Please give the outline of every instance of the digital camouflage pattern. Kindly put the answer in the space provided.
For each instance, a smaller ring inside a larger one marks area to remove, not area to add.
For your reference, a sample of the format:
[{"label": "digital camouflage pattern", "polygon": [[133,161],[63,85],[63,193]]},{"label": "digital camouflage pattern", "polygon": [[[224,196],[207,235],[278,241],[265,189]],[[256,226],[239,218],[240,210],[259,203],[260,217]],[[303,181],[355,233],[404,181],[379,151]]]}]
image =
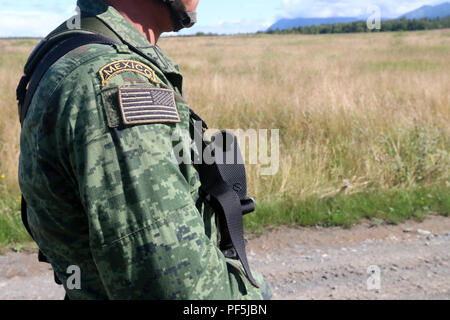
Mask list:
[{"label": "digital camouflage pattern", "polygon": [[[21,189],[28,204],[28,219],[33,235],[41,250],[48,258],[71,299],[255,299],[270,298],[270,290],[260,273],[252,271],[262,289],[257,289],[250,284],[239,261],[226,259],[218,248],[218,235],[215,216],[208,207],[199,212],[195,205],[200,184],[198,174],[191,164],[177,164],[174,156],[172,136],[177,135],[187,144],[191,143],[189,132],[189,108],[182,95],[182,77],[177,66],[157,46],[153,46],[126,20],[114,9],[100,0],[78,0],[82,12],[97,16],[131,44],[142,49],[153,61],[131,52],[127,46],[87,45],[72,51],[52,66],[42,80],[32,102],[22,130],[19,178]],[[171,89],[174,93],[180,121],[124,125],[118,98],[119,87]],[[130,60],[146,65],[155,72],[157,81],[132,70],[117,73],[104,84],[100,72],[103,67],[120,60]],[[70,274],[65,272],[71,264],[81,268],[81,290],[68,290],[66,282]]]}]

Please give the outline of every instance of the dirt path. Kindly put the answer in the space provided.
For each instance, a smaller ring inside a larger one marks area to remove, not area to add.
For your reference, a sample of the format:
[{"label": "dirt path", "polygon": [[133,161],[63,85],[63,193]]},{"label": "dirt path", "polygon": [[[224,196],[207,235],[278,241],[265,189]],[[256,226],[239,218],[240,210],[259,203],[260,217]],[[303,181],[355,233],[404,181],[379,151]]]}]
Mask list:
[{"label": "dirt path", "polygon": [[[318,228],[278,229],[266,234],[250,244],[249,257],[250,262],[267,277],[274,291],[274,299],[450,299],[450,218],[440,217],[431,217],[422,223],[410,222],[397,226],[383,226],[372,228],[363,224],[348,230],[338,228],[324,229]],[[370,276],[367,272],[371,265],[378,266],[380,273],[380,290],[368,290],[367,281]]]},{"label": "dirt path", "polygon": [[[248,254],[251,264],[265,275],[274,290],[274,299],[450,299],[450,218],[440,217],[432,217],[421,223],[410,222],[397,226],[383,226],[372,228],[363,224],[348,230],[337,228],[326,229],[318,228],[279,228],[249,242]],[[0,299],[61,299],[64,295],[63,290],[54,284],[51,270],[44,264],[37,263],[35,254],[25,254],[9,253],[0,257]],[[367,281],[370,276],[367,272],[368,266],[376,266],[380,272],[380,281],[370,282],[375,288],[379,283],[379,289],[368,290]]]}]

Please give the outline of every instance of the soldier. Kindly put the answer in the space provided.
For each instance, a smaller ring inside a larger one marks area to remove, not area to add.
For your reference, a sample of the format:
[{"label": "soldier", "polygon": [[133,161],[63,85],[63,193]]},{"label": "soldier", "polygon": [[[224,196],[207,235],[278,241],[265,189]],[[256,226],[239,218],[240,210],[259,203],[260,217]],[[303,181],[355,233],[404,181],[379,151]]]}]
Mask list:
[{"label": "soldier", "polygon": [[[216,214],[205,205],[198,209],[200,180],[198,172],[192,164],[174,162],[173,136],[179,134],[182,142],[191,143],[189,132],[190,110],[183,96],[182,79],[179,69],[156,44],[161,33],[177,30],[193,25],[198,0],[107,0],[77,0],[81,13],[81,29],[100,34],[114,40],[115,44],[87,44],[70,51],[48,68],[39,83],[23,119],[19,176],[20,186],[27,204],[26,217],[32,236],[55,271],[55,277],[63,284],[69,299],[270,299],[270,289],[260,274],[252,270],[256,284],[252,284],[240,260],[225,257],[219,246],[220,236]],[[70,266],[77,266],[82,279],[78,285],[70,285]],[[71,32],[65,23],[48,36]]]}]

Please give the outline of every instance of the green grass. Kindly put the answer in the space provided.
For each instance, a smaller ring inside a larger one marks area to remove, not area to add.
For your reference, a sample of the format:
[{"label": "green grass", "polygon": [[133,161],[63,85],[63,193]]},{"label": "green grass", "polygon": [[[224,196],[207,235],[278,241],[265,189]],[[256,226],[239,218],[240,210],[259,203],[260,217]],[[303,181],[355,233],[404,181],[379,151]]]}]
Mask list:
[{"label": "green grass", "polygon": [[382,223],[397,224],[410,219],[421,221],[431,214],[437,214],[448,216],[450,212],[450,187],[433,187],[428,189],[420,188],[412,190],[399,189],[375,190],[347,195],[343,194],[327,198],[311,197],[302,201],[296,201],[292,199],[287,199],[274,202],[264,201],[257,203],[257,211],[244,218],[246,231],[258,233],[269,227],[282,225],[295,226],[313,226],[317,225],[327,227],[336,226],[349,227],[368,219],[376,225]]},{"label": "green grass", "polygon": [[[288,36],[252,35],[215,38],[206,37],[168,38],[161,39],[160,45],[180,66],[185,78],[185,95],[190,104],[213,128],[280,129],[280,170],[274,176],[260,176],[260,165],[247,165],[249,194],[257,199],[257,212],[245,218],[247,231],[261,230],[272,225],[297,225],[348,226],[367,220],[376,225],[383,223],[398,223],[407,219],[422,219],[431,213],[449,214],[450,162],[450,99],[449,31],[428,31],[424,32],[384,33],[341,35],[292,35]],[[0,245],[29,240],[21,224],[16,194],[20,191],[17,181],[20,127],[17,117],[16,86],[22,74],[23,65],[37,40],[27,39],[0,40],[0,182]]]},{"label": "green grass", "polygon": [[416,59],[416,60],[392,61],[369,61],[367,64],[369,68],[375,71],[385,70],[390,71],[405,71],[420,72],[424,72],[436,69],[441,65],[436,62],[421,60]]},{"label": "green grass", "polygon": [[[283,225],[292,226],[320,226],[329,227],[333,226],[350,227],[363,221],[368,220],[376,226],[383,223],[392,224],[397,224],[410,219],[421,221],[431,214],[437,214],[449,217],[450,211],[450,187],[445,186],[439,187],[434,186],[429,188],[417,188],[413,190],[399,189],[375,190],[351,194],[341,194],[331,197],[323,197],[313,196],[301,201],[290,198],[276,201],[262,201],[257,204],[257,210],[244,218],[245,231],[253,233],[260,233],[269,228]],[[22,224],[20,213],[20,203],[17,197],[10,197],[6,199],[0,199],[0,246],[25,243],[31,240]]]},{"label": "green grass", "polygon": [[24,227],[21,220],[20,207],[20,201],[18,197],[6,196],[2,195],[0,199],[0,246],[29,242],[31,239]]}]

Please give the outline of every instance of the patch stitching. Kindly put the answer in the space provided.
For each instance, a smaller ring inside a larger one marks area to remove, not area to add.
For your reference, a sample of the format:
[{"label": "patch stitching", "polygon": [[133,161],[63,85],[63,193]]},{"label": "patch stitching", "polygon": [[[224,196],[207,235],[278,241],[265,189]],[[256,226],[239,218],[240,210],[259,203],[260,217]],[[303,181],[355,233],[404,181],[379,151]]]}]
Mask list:
[{"label": "patch stitching", "polygon": [[[110,79],[119,74],[125,72],[134,72],[142,75],[149,79],[149,80],[155,84],[159,83],[158,79],[157,79],[155,71],[148,66],[138,61],[132,60],[119,60],[108,64],[101,68],[99,72],[102,82],[102,86],[104,86],[108,83]],[[107,68],[110,68],[110,72],[106,71]],[[111,70],[112,66],[115,70]]]},{"label": "patch stitching", "polygon": [[[160,123],[177,123],[181,122],[175,100],[175,96],[173,91],[169,89],[165,89],[149,87],[125,87],[118,87],[119,105],[124,125]],[[132,93],[142,97],[129,97]],[[130,113],[134,113],[136,114],[130,117]],[[129,118],[134,118],[137,120],[132,120]]]}]

